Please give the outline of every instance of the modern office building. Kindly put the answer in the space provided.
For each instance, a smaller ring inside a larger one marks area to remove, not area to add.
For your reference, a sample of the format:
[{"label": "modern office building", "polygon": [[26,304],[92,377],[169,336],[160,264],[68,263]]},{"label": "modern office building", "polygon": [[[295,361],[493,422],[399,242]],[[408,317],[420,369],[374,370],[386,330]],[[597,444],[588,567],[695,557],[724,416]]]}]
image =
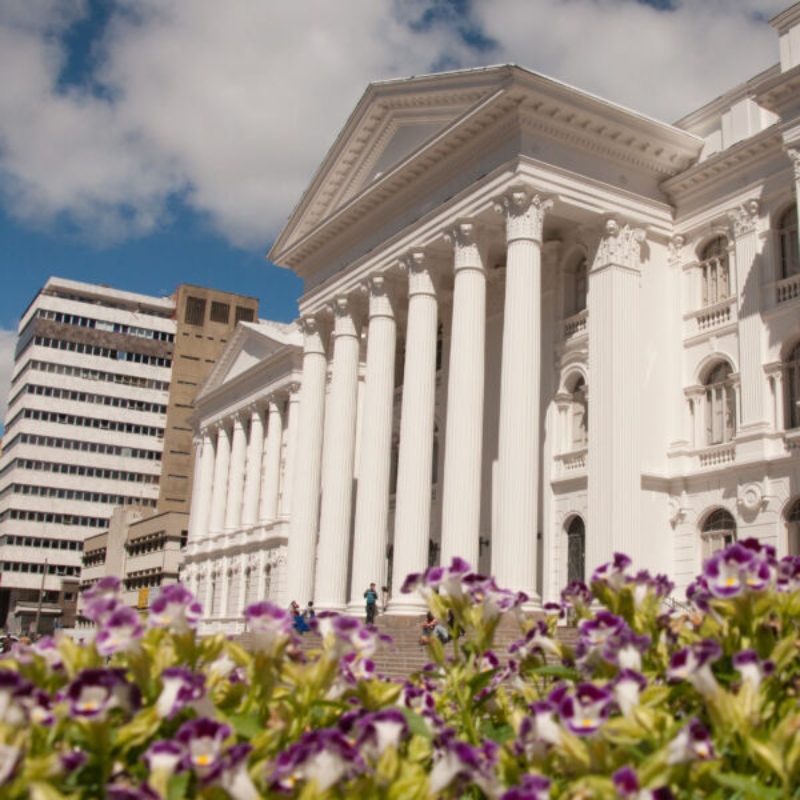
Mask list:
[{"label": "modern office building", "polygon": [[[297,437],[293,439],[290,523],[280,601],[313,599],[320,608],[361,610],[367,584],[388,585],[390,614],[419,613],[420,600],[398,592],[406,575],[460,556],[508,587],[526,591],[535,605],[622,551],[639,567],[670,574],[681,592],[709,554],[730,540],[755,535],[780,553],[800,553],[800,269],[797,210],[800,187],[800,3],[772,19],[780,62],[674,124],[666,124],[517,66],[499,66],[377,83],[367,89],[273,246],[269,257],[306,281],[299,308],[304,337]],[[230,420],[233,444],[221,435],[202,473],[213,498],[227,497],[226,516],[239,519],[243,455],[261,439],[261,427]],[[190,543],[214,561],[214,533],[227,526],[214,502],[192,521]],[[210,624],[242,611],[241,579],[228,578],[221,551],[217,573],[235,589],[208,610]]]},{"label": "modern office building", "polygon": [[[51,277],[21,318],[5,426],[4,450],[0,466],[0,624],[17,631],[31,627],[31,605],[35,606],[45,628],[62,619],[66,608],[77,600],[74,590],[62,592],[62,579],[79,579],[84,539],[106,529],[115,506],[136,506],[144,510],[182,513],[186,519],[191,491],[192,430],[184,422],[191,410],[191,399],[234,328],[236,314],[255,317],[257,300],[183,285],[172,298],[158,298]],[[229,319],[223,324],[221,306],[229,307]]]}]

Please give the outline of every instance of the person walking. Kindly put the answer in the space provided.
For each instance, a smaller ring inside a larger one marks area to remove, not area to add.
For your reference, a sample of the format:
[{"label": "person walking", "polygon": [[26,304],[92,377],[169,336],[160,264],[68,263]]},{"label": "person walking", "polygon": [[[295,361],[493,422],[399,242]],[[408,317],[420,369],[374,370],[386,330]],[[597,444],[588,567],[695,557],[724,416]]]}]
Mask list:
[{"label": "person walking", "polygon": [[366,603],[366,624],[370,625],[374,625],[377,606],[378,596],[376,589],[376,585],[374,582],[369,584],[369,588],[364,592],[364,596]]}]

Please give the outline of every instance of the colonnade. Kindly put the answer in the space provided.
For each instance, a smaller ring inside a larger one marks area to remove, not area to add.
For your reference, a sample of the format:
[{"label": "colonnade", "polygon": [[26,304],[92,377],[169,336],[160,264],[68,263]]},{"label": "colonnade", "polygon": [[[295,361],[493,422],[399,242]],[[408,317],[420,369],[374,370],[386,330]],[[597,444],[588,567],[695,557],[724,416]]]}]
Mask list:
[{"label": "colonnade", "polygon": [[[274,394],[237,410],[202,429],[196,445],[195,476],[189,526],[189,540],[194,543],[222,534],[259,526],[270,526],[282,520],[288,520],[291,506],[292,443],[298,426],[299,387],[293,384],[285,393]],[[286,441],[287,463],[282,464],[282,453]]]},{"label": "colonnade", "polygon": [[[443,263],[424,248],[411,250],[388,274],[372,276],[356,289],[333,298],[328,308],[303,315],[304,348],[297,459],[288,561],[289,583],[299,597],[313,597],[319,607],[335,610],[362,609],[365,586],[383,580],[387,529],[397,307],[407,308],[390,610],[396,613],[418,613],[420,599],[399,594],[407,573],[423,571],[428,563],[431,510],[431,462],[434,445],[437,329],[441,310],[443,281],[452,274],[452,323],[448,376],[440,559],[444,565],[457,555],[477,566],[480,549],[480,529],[488,238],[477,219],[461,219],[443,231],[452,246],[451,263]],[[492,571],[500,584],[526,591],[536,603],[536,537],[539,495],[541,316],[541,259],[543,222],[551,203],[527,187],[516,187],[498,201],[496,209],[505,215],[507,251],[498,468],[499,525],[493,532]],[[367,348],[358,472],[355,463],[359,339],[365,327]],[[328,367],[331,382],[326,393]]]}]

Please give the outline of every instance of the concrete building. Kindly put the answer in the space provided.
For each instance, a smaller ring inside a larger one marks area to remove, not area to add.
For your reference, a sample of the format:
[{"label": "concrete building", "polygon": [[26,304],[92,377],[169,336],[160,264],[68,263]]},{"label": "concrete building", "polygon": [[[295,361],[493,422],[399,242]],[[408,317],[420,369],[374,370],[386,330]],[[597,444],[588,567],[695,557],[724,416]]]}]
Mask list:
[{"label": "concrete building", "polygon": [[[283,601],[313,599],[319,608],[361,611],[366,584],[388,585],[390,613],[419,613],[420,601],[398,592],[405,575],[459,555],[506,586],[527,592],[534,607],[621,550],[640,567],[671,575],[680,593],[710,553],[735,538],[755,536],[783,553],[800,553],[800,269],[797,210],[800,181],[800,9],[797,3],[771,21],[781,62],[670,126],[514,65],[379,82],[368,88],[276,241],[269,257],[304,278],[300,325],[304,335],[297,439],[288,455],[294,475]],[[233,422],[232,446],[226,432],[201,468],[213,505],[192,519],[190,543],[214,559],[214,534],[238,520],[242,478],[255,481],[243,456],[262,429]],[[221,623],[242,605],[241,589],[220,566],[223,597],[207,613]],[[216,501],[225,497],[227,523]]]},{"label": "concrete building", "polygon": [[[60,586],[63,579],[79,580],[84,540],[108,529],[114,507],[136,506],[143,517],[153,513],[178,515],[167,527],[186,531],[191,493],[192,430],[187,421],[195,392],[228,340],[238,319],[253,319],[257,312],[257,300],[183,284],[171,298],[157,298],[51,277],[22,317],[5,427],[5,447],[0,466],[0,623],[17,632],[30,623],[20,604],[41,604],[53,621],[67,611]],[[163,580],[176,580],[177,566],[171,556]],[[96,572],[102,569],[93,550],[89,560]],[[77,596],[73,591],[68,599],[73,617]],[[162,576],[150,571],[149,580],[159,586]],[[83,577],[83,588],[96,579]]]}]

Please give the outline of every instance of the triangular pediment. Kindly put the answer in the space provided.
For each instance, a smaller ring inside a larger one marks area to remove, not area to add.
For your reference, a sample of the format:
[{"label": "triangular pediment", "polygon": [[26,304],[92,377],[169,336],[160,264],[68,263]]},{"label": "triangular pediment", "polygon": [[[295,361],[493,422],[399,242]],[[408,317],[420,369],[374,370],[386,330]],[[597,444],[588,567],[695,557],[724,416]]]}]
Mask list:
[{"label": "triangular pediment", "polygon": [[296,326],[270,321],[260,320],[254,323],[240,322],[231,340],[210,372],[201,390],[198,394],[198,398],[205,396],[251,369],[259,363],[289,346],[302,346],[302,337]]},{"label": "triangular pediment", "polygon": [[276,248],[282,250],[290,247],[365,191],[384,176],[399,166],[497,90],[506,78],[506,68],[491,68],[377,83],[368,88],[276,242]]}]

